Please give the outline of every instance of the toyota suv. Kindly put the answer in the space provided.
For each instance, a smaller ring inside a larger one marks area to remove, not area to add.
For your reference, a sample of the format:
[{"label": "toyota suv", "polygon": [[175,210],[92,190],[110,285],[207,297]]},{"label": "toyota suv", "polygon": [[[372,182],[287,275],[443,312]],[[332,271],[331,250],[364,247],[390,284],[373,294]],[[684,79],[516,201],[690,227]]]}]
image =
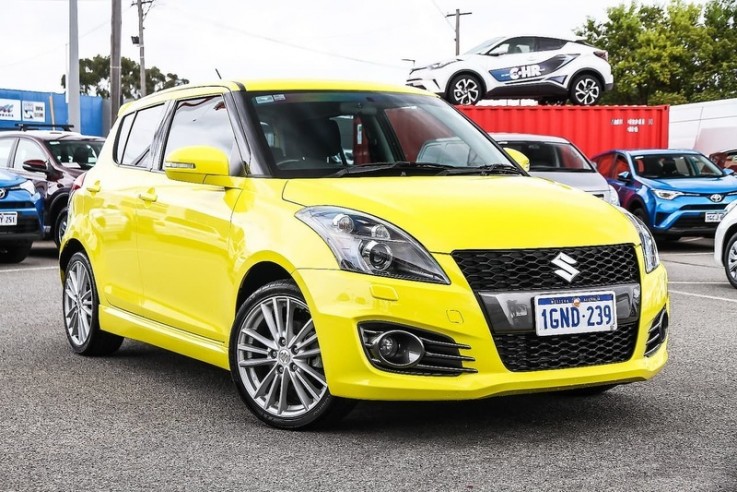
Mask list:
[{"label": "toyota suv", "polygon": [[[639,219],[595,197],[525,173],[491,138],[436,95],[407,87],[345,82],[267,81],[220,81],[211,85],[176,87],[124,105],[95,166],[84,175],[70,199],[68,229],[62,240],[60,259],[65,333],[72,350],[83,355],[112,354],[126,338],[143,341],[229,370],[244,402],[258,418],[278,428],[297,429],[338,418],[357,400],[461,400],[513,393],[568,390],[577,394],[596,394],[618,385],[653,378],[667,361],[668,279],[651,235]],[[458,140],[451,153],[437,147],[432,164],[417,158],[425,143],[444,138]]]}]

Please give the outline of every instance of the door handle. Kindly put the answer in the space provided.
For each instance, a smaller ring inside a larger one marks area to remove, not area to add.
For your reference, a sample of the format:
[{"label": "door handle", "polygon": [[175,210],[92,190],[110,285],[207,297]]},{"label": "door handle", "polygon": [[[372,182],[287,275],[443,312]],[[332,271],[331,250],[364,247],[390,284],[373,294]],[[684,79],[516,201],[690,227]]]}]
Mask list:
[{"label": "door handle", "polygon": [[149,203],[154,202],[157,200],[157,196],[155,192],[152,190],[149,191],[140,193],[139,198],[144,201]]},{"label": "door handle", "polygon": [[101,189],[100,181],[95,181],[93,184],[88,186],[87,189],[88,191],[92,193],[96,193],[100,191]]}]

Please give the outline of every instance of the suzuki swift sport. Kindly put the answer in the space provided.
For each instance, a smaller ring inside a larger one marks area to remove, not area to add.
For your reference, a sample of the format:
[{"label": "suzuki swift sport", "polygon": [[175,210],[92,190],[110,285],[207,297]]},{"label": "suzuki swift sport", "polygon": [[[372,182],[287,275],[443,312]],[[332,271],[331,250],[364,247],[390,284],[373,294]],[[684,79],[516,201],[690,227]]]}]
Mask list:
[{"label": "suzuki swift sport", "polygon": [[[64,323],[71,349],[86,356],[114,353],[125,337],[143,341],[229,370],[244,402],[258,418],[276,427],[296,429],[339,418],[355,400],[461,400],[524,392],[568,390],[589,395],[613,386],[652,378],[667,361],[668,294],[666,273],[648,229],[635,217],[584,192],[526,175],[492,139],[439,97],[413,88],[339,82],[222,82],[212,85],[177,87],[123,106],[96,165],[75,183],[60,254]],[[454,145],[434,145],[441,138]]]}]

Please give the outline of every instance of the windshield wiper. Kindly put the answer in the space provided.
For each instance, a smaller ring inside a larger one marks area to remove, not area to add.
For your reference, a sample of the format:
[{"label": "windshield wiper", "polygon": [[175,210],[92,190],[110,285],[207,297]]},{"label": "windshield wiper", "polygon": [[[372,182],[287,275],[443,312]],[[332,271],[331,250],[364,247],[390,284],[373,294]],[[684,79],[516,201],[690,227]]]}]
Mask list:
[{"label": "windshield wiper", "polygon": [[506,163],[496,163],[492,164],[487,164],[479,166],[465,167],[454,167],[447,169],[440,173],[443,175],[452,175],[475,174],[485,175],[494,174],[524,174],[521,170],[512,164]]},{"label": "windshield wiper", "polygon": [[340,177],[350,175],[370,174],[379,173],[390,170],[398,170],[402,171],[411,170],[423,170],[427,169],[444,171],[454,169],[454,166],[441,164],[407,161],[399,161],[395,162],[379,162],[367,164],[355,165],[351,167],[345,168],[326,177]]}]

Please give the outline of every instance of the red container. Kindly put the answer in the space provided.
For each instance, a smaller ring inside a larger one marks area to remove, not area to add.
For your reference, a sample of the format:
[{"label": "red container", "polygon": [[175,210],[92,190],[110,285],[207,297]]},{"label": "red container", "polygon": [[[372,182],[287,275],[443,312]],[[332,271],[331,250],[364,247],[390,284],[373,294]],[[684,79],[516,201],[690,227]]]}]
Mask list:
[{"label": "red container", "polygon": [[668,148],[669,106],[590,106],[459,106],[458,108],[488,132],[511,133],[525,133],[558,136],[568,139],[581,149],[587,156],[591,157],[601,152],[615,148],[626,149]]}]

